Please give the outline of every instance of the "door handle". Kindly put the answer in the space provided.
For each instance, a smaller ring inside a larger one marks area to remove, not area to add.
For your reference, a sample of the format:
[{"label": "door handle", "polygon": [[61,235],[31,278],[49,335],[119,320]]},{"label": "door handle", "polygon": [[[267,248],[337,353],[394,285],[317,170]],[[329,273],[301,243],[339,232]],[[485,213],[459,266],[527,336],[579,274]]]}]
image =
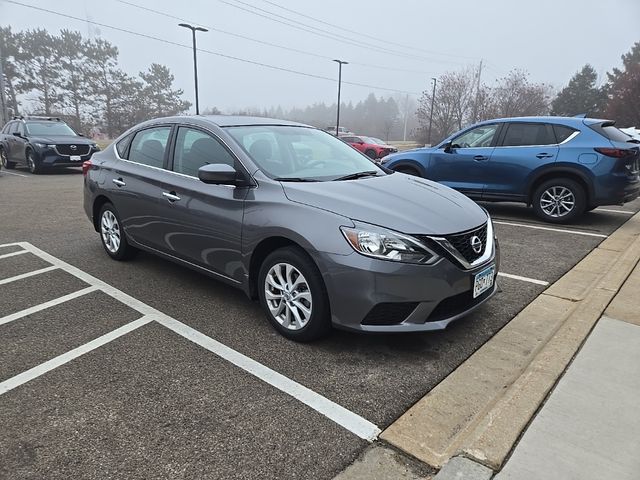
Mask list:
[{"label": "door handle", "polygon": [[483,155],[476,155],[475,157],[474,155],[474,160],[479,161],[483,161],[488,159],[488,157]]},{"label": "door handle", "polygon": [[540,159],[546,158],[550,158],[554,156],[551,154],[544,153],[540,153],[535,156]]},{"label": "door handle", "polygon": [[171,192],[162,192],[162,195],[166,198],[171,202],[179,201],[180,199],[181,198],[177,195],[173,191]]},{"label": "door handle", "polygon": [[113,179],[112,182],[119,187],[127,186],[126,185],[126,183],[121,179],[123,178],[119,178],[117,179]]}]

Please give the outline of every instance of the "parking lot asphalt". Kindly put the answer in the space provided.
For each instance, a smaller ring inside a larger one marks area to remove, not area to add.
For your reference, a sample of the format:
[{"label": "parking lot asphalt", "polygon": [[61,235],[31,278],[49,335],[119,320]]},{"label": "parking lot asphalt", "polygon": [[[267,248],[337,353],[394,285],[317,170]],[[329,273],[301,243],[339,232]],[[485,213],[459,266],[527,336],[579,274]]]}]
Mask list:
[{"label": "parking lot asphalt", "polygon": [[[9,453],[0,460],[0,478],[194,478],[331,478],[357,457],[369,443],[306,403],[153,321],[4,393],[0,392],[0,450]],[[640,201],[593,211],[571,226],[555,226],[538,222],[531,209],[515,204],[484,204],[494,219],[502,249],[501,272],[512,277],[499,276],[500,293],[472,315],[454,323],[444,332],[404,335],[361,335],[338,331],[316,344],[298,344],[285,340],[268,325],[257,303],[250,302],[241,292],[192,271],[144,253],[127,263],[109,260],[82,209],[82,177],[76,169],[34,176],[23,170],[0,172],[0,245],[24,241],[102,281],[308,389],[384,429],[467,358],[541,292],[588,253],[640,208]],[[140,315],[134,308],[98,290],[21,317],[21,312],[87,287],[88,283],[59,268],[2,284],[4,280],[48,267],[50,263],[33,253],[15,254],[21,247],[0,247],[0,383],[135,321]]]}]

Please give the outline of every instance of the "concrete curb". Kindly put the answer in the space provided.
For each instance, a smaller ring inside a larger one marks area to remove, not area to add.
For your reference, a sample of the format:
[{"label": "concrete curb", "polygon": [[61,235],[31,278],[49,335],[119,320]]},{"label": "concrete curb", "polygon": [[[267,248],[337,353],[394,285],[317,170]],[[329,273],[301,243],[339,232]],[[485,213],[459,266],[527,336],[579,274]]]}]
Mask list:
[{"label": "concrete curb", "polygon": [[640,213],[635,215],[529,305],[466,361],[382,433],[381,439],[434,467],[443,467],[453,456],[460,455],[498,471],[519,436],[544,400],[640,259]]}]

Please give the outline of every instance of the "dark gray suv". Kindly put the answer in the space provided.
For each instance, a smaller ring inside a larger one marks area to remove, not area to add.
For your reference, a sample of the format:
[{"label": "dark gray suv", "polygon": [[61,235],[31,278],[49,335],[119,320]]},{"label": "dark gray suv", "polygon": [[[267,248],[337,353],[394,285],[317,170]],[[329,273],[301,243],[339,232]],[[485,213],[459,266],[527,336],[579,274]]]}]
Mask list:
[{"label": "dark gray suv", "polygon": [[495,293],[499,256],[492,223],[486,211],[460,193],[436,183],[378,167],[366,157],[328,133],[301,124],[262,118],[222,116],[162,118],[137,125],[84,165],[84,206],[109,256],[120,261],[141,248],[243,289],[252,298],[259,298],[269,322],[285,337],[305,342],[325,334],[332,326],[368,332],[409,332],[443,329],[448,323],[472,311]]}]

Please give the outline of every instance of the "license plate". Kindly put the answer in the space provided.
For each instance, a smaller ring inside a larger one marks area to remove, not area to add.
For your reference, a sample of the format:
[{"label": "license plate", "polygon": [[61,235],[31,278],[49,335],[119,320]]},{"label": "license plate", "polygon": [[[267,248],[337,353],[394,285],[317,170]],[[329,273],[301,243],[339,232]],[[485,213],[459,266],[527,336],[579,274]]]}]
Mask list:
[{"label": "license plate", "polygon": [[81,156],[75,155],[71,155],[70,158],[71,161],[79,161],[81,160]]},{"label": "license plate", "polygon": [[495,265],[491,265],[491,266],[487,268],[475,275],[474,279],[473,298],[477,297],[492,287],[494,282],[495,272]]}]

